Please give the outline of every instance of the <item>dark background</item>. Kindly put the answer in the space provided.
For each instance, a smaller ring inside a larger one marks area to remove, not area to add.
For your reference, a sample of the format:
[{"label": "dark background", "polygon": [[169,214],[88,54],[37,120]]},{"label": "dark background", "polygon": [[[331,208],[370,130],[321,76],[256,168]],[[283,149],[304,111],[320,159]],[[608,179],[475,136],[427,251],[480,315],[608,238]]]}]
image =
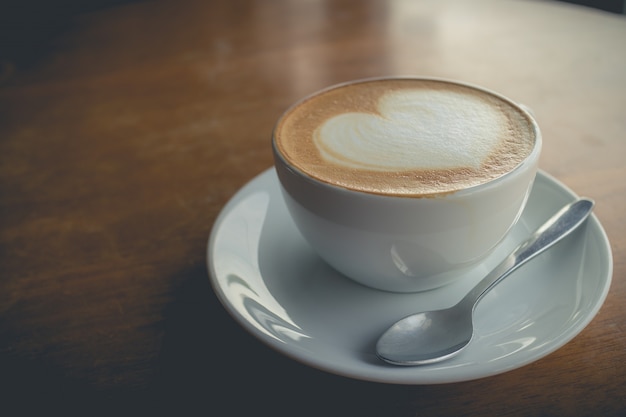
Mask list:
[{"label": "dark background", "polygon": [[[77,15],[105,8],[117,6],[122,4],[154,0],[13,0],[5,0],[0,3],[0,82],[9,78],[18,70],[23,70],[36,65],[43,58],[53,49],[55,37],[72,28],[73,18]],[[591,7],[613,13],[624,14],[625,0],[562,0],[571,3]]]}]

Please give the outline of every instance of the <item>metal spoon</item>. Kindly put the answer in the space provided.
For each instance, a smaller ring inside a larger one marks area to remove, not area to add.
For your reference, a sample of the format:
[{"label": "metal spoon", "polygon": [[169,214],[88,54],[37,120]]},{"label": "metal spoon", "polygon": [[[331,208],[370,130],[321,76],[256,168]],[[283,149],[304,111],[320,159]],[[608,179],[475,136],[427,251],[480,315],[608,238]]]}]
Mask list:
[{"label": "metal spoon", "polygon": [[418,365],[434,363],[450,358],[457,354],[469,344],[473,336],[473,313],[476,306],[483,296],[512,272],[565,237],[582,224],[591,212],[594,205],[593,200],[581,199],[564,207],[551,218],[524,242],[519,246],[484,278],[459,302],[451,308],[414,314],[398,321],[383,334],[378,341],[376,347],[378,357],[384,361],[396,365]]}]

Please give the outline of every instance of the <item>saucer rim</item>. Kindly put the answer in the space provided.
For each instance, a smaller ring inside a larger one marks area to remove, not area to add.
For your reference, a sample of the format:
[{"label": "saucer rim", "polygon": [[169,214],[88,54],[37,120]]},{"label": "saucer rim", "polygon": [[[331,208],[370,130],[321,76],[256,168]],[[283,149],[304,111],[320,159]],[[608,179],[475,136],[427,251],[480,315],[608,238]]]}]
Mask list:
[{"label": "saucer rim", "polygon": [[[425,378],[417,372],[418,378],[411,377],[410,369],[421,369],[418,367],[402,369],[408,370],[400,378],[394,370],[387,373],[383,371],[371,375],[355,372],[349,366],[338,368],[329,361],[321,360],[314,355],[303,353],[297,345],[291,346],[268,337],[260,332],[244,317],[233,307],[229,298],[223,291],[218,281],[216,272],[213,268],[212,257],[216,242],[217,231],[225,218],[233,208],[233,203],[237,200],[266,176],[270,176],[274,168],[268,168],[254,177],[240,188],[223,207],[216,219],[210,234],[207,246],[206,259],[211,287],[222,305],[231,317],[249,333],[263,343],[279,353],[301,363],[329,373],[359,380],[381,383],[413,385],[420,385],[463,382],[488,377],[523,367],[549,355],[562,347],[582,332],[597,314],[603,305],[610,289],[613,272],[613,260],[611,248],[606,232],[595,214],[590,215],[589,222],[593,223],[594,231],[598,239],[597,246],[600,252],[600,259],[598,263],[601,270],[606,269],[606,273],[598,279],[597,294],[585,315],[584,319],[567,327],[562,333],[565,337],[561,339],[548,349],[544,350],[539,354],[520,361],[476,376],[460,376],[456,378]],[[554,187],[574,198],[578,198],[577,194],[550,174],[540,169],[536,176],[542,176],[549,186]],[[276,177],[269,181],[277,181]],[[401,368],[388,368],[396,370]],[[364,368],[369,365],[364,363]]]}]

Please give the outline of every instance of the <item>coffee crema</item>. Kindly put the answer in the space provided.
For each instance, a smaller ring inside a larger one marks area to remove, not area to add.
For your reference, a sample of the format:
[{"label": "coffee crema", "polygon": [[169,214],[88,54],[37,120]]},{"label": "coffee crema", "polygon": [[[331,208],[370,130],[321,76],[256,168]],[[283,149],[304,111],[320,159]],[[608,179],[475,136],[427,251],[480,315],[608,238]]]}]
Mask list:
[{"label": "coffee crema", "polygon": [[279,120],[274,131],[274,150],[294,168],[320,181],[353,190],[377,194],[404,196],[428,196],[453,192],[488,182],[513,170],[532,152],[538,134],[536,126],[526,113],[502,97],[477,88],[441,80],[401,78],[389,78],[358,81],[329,88],[307,98],[290,108]]}]

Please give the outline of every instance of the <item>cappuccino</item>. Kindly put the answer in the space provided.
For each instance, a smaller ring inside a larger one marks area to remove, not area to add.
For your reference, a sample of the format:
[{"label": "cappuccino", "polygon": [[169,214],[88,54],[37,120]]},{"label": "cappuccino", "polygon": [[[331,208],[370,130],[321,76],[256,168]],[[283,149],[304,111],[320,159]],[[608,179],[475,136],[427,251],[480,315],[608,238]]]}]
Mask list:
[{"label": "cappuccino", "polygon": [[503,97],[471,86],[433,79],[389,78],[358,81],[333,87],[306,98],[288,110],[275,126],[273,141],[275,153],[292,167],[319,181],[352,190],[375,194],[398,196],[431,196],[450,193],[482,184],[502,176],[518,167],[533,150],[538,133],[535,125],[527,113]]}]

